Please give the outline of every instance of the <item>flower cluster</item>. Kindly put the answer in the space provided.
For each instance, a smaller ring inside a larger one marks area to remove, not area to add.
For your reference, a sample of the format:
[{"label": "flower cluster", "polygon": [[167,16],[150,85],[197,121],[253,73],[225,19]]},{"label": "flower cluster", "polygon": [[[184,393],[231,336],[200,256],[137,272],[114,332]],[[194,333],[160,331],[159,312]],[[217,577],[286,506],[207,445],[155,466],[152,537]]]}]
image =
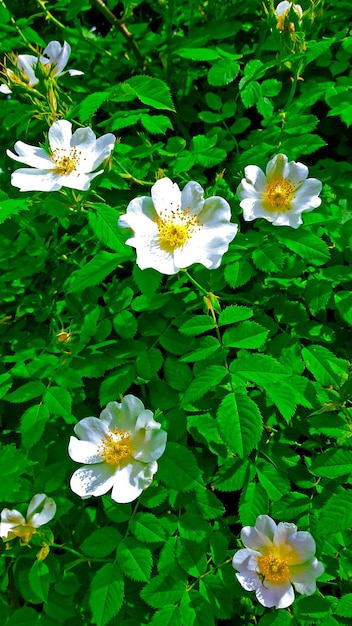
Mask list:
[{"label": "flower cluster", "polygon": [[255,527],[247,526],[242,529],[241,538],[245,548],[238,551],[233,558],[233,567],[238,571],[236,575],[239,582],[246,591],[254,591],[259,602],[266,607],[286,608],[292,604],[295,596],[293,586],[297,592],[308,596],[314,594],[316,587],[316,580],[324,571],[323,565],[315,557],[316,546],[314,540],[309,532],[297,531],[296,524],[280,522],[277,526],[272,518],[266,515],[259,515],[256,521]]},{"label": "flower cluster", "polygon": [[158,468],[157,460],[165,451],[167,434],[153,418],[153,413],[145,408],[142,402],[134,395],[126,395],[121,403],[110,402],[98,417],[88,417],[83,419],[73,428],[77,437],[70,437],[68,452],[73,461],[86,464],[74,472],[70,484],[72,491],[84,499],[93,496],[100,496],[112,489],[111,498],[119,503],[127,503],[135,500],[150,483]]},{"label": "flower cluster", "polygon": [[23,543],[27,543],[31,540],[32,535],[36,533],[36,529],[46,524],[53,518],[56,512],[56,505],[53,499],[48,497],[44,494],[35,494],[31,500],[28,506],[26,518],[18,511],[13,509],[11,510],[6,508],[2,510],[1,514],[0,531],[0,536],[2,540],[7,542],[18,536]]},{"label": "flower cluster", "polygon": [[[294,30],[294,24],[288,21],[289,16],[291,8],[297,16],[299,22],[301,21],[303,13],[302,7],[298,4],[295,4],[291,2],[284,0],[277,5],[275,12],[277,20],[277,28],[281,31],[290,30]],[[287,27],[287,22],[289,23]]]}]

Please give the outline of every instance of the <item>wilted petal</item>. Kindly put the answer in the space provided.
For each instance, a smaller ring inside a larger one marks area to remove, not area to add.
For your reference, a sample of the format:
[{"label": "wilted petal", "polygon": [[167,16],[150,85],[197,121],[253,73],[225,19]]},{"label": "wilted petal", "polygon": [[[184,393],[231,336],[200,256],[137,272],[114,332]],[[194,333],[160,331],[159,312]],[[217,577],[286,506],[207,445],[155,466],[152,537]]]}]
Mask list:
[{"label": "wilted petal", "polygon": [[6,508],[1,511],[0,533],[0,537],[4,540],[9,540],[13,539],[16,535],[11,533],[12,529],[18,526],[25,525],[26,521],[22,514],[16,510],[11,510]]}]

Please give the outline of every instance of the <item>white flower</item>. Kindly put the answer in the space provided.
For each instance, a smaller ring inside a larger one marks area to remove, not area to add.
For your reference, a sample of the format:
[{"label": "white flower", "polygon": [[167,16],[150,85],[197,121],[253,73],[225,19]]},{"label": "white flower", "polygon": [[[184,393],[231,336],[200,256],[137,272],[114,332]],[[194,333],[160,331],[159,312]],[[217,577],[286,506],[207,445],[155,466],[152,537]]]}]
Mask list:
[{"label": "white flower", "polygon": [[[275,12],[277,19],[277,28],[282,31],[285,30],[285,22],[286,18],[289,14],[291,7],[297,15],[300,23],[303,13],[302,7],[298,4],[295,4],[291,2],[284,0],[277,5]],[[294,25],[290,23],[289,27],[292,31],[292,25],[294,31]]]},{"label": "white flower", "polygon": [[[41,56],[22,54],[18,55],[16,63],[18,69],[24,76],[25,82],[31,87],[35,86],[40,81],[34,72],[39,61],[43,66],[49,70],[50,76],[54,77],[58,77],[66,73],[72,75],[82,75],[83,71],[71,69],[63,71],[66,66],[71,50],[70,45],[65,41],[62,46],[58,41],[51,41],[46,47]],[[11,93],[11,89],[6,85],[0,86],[0,92],[7,94]],[[13,70],[7,70],[7,75],[10,81],[14,75]]]},{"label": "white flower", "polygon": [[170,275],[195,263],[201,263],[210,270],[219,267],[223,254],[227,251],[229,243],[233,240],[237,232],[238,226],[230,223],[231,211],[229,204],[221,197],[215,196],[204,200],[202,187],[195,181],[188,182],[181,193],[177,184],[172,182],[169,178],[162,178],[151,187],[151,197],[144,196],[133,199],[128,205],[126,214],[120,217],[118,223],[121,228],[131,228],[135,234],[125,242],[137,249],[137,264],[141,269],[153,268],[164,274]]},{"label": "white flower", "polygon": [[16,142],[14,148],[17,154],[7,150],[7,154],[13,159],[32,167],[34,169],[20,168],[12,173],[11,180],[12,185],[23,191],[58,191],[62,186],[80,190],[88,190],[91,180],[104,171],[102,170],[92,173],[110,154],[113,149],[116,138],[110,133],[104,135],[97,139],[94,133],[89,127],[77,129],[72,136],[72,124],[65,120],[59,120],[52,125],[48,133],[50,149],[49,155],[43,148],[31,146],[21,141]]},{"label": "white flower", "polygon": [[252,165],[245,167],[245,176],[238,187],[237,192],[241,200],[240,205],[243,210],[243,217],[247,222],[262,217],[277,226],[287,225],[297,229],[302,222],[301,213],[310,211],[320,206],[322,200],[318,197],[322,188],[322,183],[314,178],[308,178],[308,167],[299,162],[289,161],[284,154],[278,154],[267,164],[266,176],[259,167]]},{"label": "white flower", "polygon": [[239,571],[236,575],[243,588],[247,591],[255,591],[258,601],[265,607],[287,608],[293,603],[295,596],[292,584],[297,592],[306,595],[312,595],[316,588],[316,579],[324,572],[324,567],[315,557],[315,543],[310,533],[305,531],[297,531],[295,524],[281,522],[277,525],[268,515],[261,515],[257,518],[255,527],[247,526],[242,529],[241,538],[245,548],[238,551],[233,558],[233,567]]},{"label": "white flower", "polygon": [[87,464],[74,472],[70,484],[72,491],[84,499],[105,494],[112,488],[111,498],[119,503],[133,502],[149,484],[158,468],[157,460],[165,451],[167,434],[153,418],[153,412],[145,409],[143,403],[134,395],[126,395],[120,403],[110,402],[102,412],[99,418],[93,417],[84,418],[75,426],[74,430],[79,439],[71,436],[68,451],[70,456],[74,461]]},{"label": "white flower", "polygon": [[31,536],[35,533],[37,528],[44,525],[53,518],[56,512],[56,505],[53,499],[48,497],[44,494],[36,494],[31,500],[28,506],[27,513],[27,519],[25,519],[21,513],[16,510],[3,509],[1,513],[0,536],[6,542],[11,540],[16,537],[20,537],[26,543],[30,540]]}]

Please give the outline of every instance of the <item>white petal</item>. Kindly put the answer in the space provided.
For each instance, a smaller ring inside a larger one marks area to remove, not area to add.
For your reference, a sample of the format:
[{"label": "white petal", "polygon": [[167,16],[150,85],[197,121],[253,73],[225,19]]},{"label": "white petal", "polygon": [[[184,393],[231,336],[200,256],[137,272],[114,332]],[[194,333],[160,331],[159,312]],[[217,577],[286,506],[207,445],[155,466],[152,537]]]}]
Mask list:
[{"label": "white petal", "polygon": [[13,539],[16,535],[11,533],[12,529],[18,526],[25,525],[26,521],[22,514],[16,510],[11,510],[6,508],[1,511],[0,536],[3,540],[9,540]]},{"label": "white petal", "polygon": [[257,517],[256,523],[255,527],[247,526],[242,529],[241,534],[241,540],[246,547],[254,550],[260,552],[271,546],[276,528],[277,527],[273,519],[266,515],[262,515]]},{"label": "white petal", "polygon": [[0,93],[2,93],[6,95],[8,95],[12,93],[11,89],[5,84],[2,84],[0,87]]},{"label": "white petal", "polygon": [[158,233],[158,229],[155,222],[156,214],[152,199],[147,196],[144,196],[133,199],[128,205],[126,214],[120,216],[118,222],[119,227],[124,228],[131,228],[137,235],[146,236],[150,234],[154,235]]},{"label": "white petal", "polygon": [[291,573],[291,580],[294,585],[297,592],[306,595],[311,595],[315,592],[316,586],[316,579],[324,572],[324,566],[315,557],[311,563],[306,563],[299,566],[290,567]]},{"label": "white petal", "polygon": [[13,159],[17,161],[25,164],[35,168],[48,169],[55,169],[55,164],[51,161],[50,157],[44,149],[37,147],[29,145],[21,141],[17,141],[14,146],[14,150],[15,150],[17,154],[14,153],[9,150],[6,151],[8,156]]},{"label": "white petal", "polygon": [[59,181],[62,186],[83,191],[89,190],[90,183],[92,180],[103,172],[103,170],[98,171],[90,174],[86,174],[75,170],[67,175],[58,175]]},{"label": "white petal", "polygon": [[258,564],[257,560],[261,555],[261,553],[257,551],[245,548],[237,551],[234,555],[232,562],[233,567],[243,574],[244,571],[245,575],[249,575],[248,572],[255,574],[255,578],[259,580],[257,574]]},{"label": "white petal", "polygon": [[101,441],[105,439],[108,429],[106,424],[100,419],[95,417],[89,417],[81,419],[75,426],[74,429],[75,434],[82,440],[91,443],[96,446],[100,445]]},{"label": "white petal", "polygon": [[220,227],[225,224],[229,224],[231,219],[231,208],[226,200],[217,196],[207,198],[204,202],[204,206],[198,215],[198,219],[203,226],[204,229]]},{"label": "white petal", "polygon": [[290,161],[285,167],[284,173],[284,177],[288,179],[293,182],[295,186],[299,186],[304,181],[307,179],[309,171],[307,166],[299,162]]},{"label": "white petal", "polygon": [[268,162],[266,169],[266,176],[269,183],[275,180],[279,179],[283,177],[285,168],[288,161],[287,156],[283,154],[277,154],[273,159]]},{"label": "white petal", "polygon": [[71,145],[72,131],[72,125],[70,121],[64,120],[60,120],[53,123],[49,130],[48,134],[50,147],[52,151],[57,148],[63,148],[70,149]]},{"label": "white petal", "polygon": [[18,69],[24,72],[28,78],[28,85],[33,86],[39,82],[39,81],[35,74],[34,69],[38,62],[38,57],[31,55],[19,55],[17,59],[17,65]]},{"label": "white petal", "polygon": [[116,468],[105,463],[92,465],[86,465],[75,471],[71,478],[70,485],[72,491],[84,499],[85,499],[91,496],[100,496],[108,492],[113,487]]},{"label": "white petal", "polygon": [[[277,545],[280,545],[288,543],[291,545],[293,543],[292,538],[297,531],[297,527],[295,524],[291,523],[284,522],[280,522],[275,529],[273,542]],[[306,558],[302,560],[307,560]],[[307,533],[303,533],[306,535]],[[299,544],[299,539],[298,542]]]},{"label": "white petal", "polygon": [[272,219],[267,218],[266,217],[267,221],[271,221],[274,226],[288,226],[297,229],[303,222],[301,218],[300,213],[296,213],[293,211],[287,211],[289,212],[273,214]]},{"label": "white petal", "polygon": [[309,532],[303,531],[298,531],[289,536],[286,542],[293,547],[294,551],[297,556],[297,560],[291,561],[293,565],[298,563],[302,563],[312,559],[314,557],[316,549],[315,541]]},{"label": "white petal", "polygon": [[250,165],[244,168],[245,178],[241,182],[245,190],[246,188],[245,182],[249,186],[253,187],[256,192],[263,193],[265,190],[267,182],[266,177],[263,171],[258,166]]},{"label": "white petal", "polygon": [[66,65],[70,55],[71,49],[68,43],[64,42],[63,46],[57,41],[51,41],[46,47],[43,52],[44,57],[39,58],[42,64],[49,63],[56,66],[53,72],[53,75],[59,76]]},{"label": "white petal", "polygon": [[72,436],[71,436],[69,441],[68,452],[71,459],[75,461],[80,463],[91,464],[96,463],[103,462],[103,458],[101,456],[98,451],[98,445],[94,443],[87,441],[82,441]]},{"label": "white petal", "polygon": [[92,160],[91,169],[92,170],[96,169],[103,161],[109,157],[114,147],[116,141],[116,137],[111,132],[102,136],[97,139],[91,156]]},{"label": "white petal", "polygon": [[275,10],[278,16],[280,16],[286,12],[290,8],[292,3],[285,0],[284,0],[277,5],[276,10]]},{"label": "white petal", "polygon": [[130,244],[136,247],[137,257],[136,262],[140,269],[153,268],[163,274],[172,275],[179,271],[180,266],[175,265],[174,259],[174,255],[161,249],[158,234],[141,239],[133,238],[126,241],[127,244]]},{"label": "white petal", "polygon": [[269,221],[273,220],[272,214],[268,214],[266,210],[263,208],[261,199],[250,198],[246,198],[241,201],[240,205],[243,211],[243,219],[246,221],[251,221],[258,218],[263,217]]},{"label": "white petal", "polygon": [[269,608],[274,606],[278,609],[286,608],[291,605],[294,601],[295,596],[294,591],[292,586],[289,582],[279,586],[270,585],[267,581],[264,581],[264,584],[257,588],[256,592],[256,596],[259,602],[264,606]]},{"label": "white petal", "polygon": [[219,267],[223,256],[228,249],[229,243],[233,240],[237,233],[238,225],[230,223],[222,224],[212,229],[205,229],[193,236],[185,245],[185,246],[174,251],[174,264],[179,268],[185,268],[195,263],[200,263],[209,269],[215,269]]},{"label": "white petal", "polygon": [[105,415],[105,411],[109,411],[112,417],[110,428],[116,425],[119,428],[127,429],[131,434],[135,429],[137,420],[139,415],[145,410],[143,402],[135,396],[131,394],[127,394],[123,398],[121,403],[113,402],[109,402],[104,412]]},{"label": "white petal", "polygon": [[243,588],[247,591],[253,591],[257,589],[260,585],[260,581],[257,575],[253,572],[244,570],[244,571],[240,573],[236,573],[236,576],[239,582]]},{"label": "white petal", "polygon": [[62,177],[50,171],[41,169],[20,168],[20,169],[14,171],[11,176],[11,184],[16,187],[17,187],[22,191],[56,191],[60,189],[62,185],[61,181]]},{"label": "white petal", "polygon": [[121,464],[115,475],[113,490],[111,495],[112,499],[119,503],[126,503],[131,502],[137,498],[145,488],[149,486],[152,480],[154,474],[157,470],[157,463],[144,464],[137,461]]},{"label": "white petal", "polygon": [[153,185],[151,189],[151,194],[154,206],[156,211],[159,216],[163,213],[173,211],[181,207],[181,192],[177,184],[172,182],[169,178],[162,178]]},{"label": "white petal", "polygon": [[[74,69],[70,69],[66,72],[71,76],[75,76],[84,75],[84,72],[79,70]],[[66,73],[65,71],[64,73]]]},{"label": "white petal", "polygon": [[56,505],[53,499],[48,497],[44,494],[36,494],[31,500],[28,507],[27,514],[27,522],[35,528],[37,528],[45,524],[53,518],[56,512]]},{"label": "white petal", "polygon": [[149,463],[158,459],[164,453],[167,439],[167,433],[163,430],[160,429],[160,424],[149,417],[149,415],[153,415],[151,411],[144,411],[139,417],[137,421],[135,430],[131,442],[133,453],[133,458],[144,463]]},{"label": "white petal", "polygon": [[88,156],[90,151],[94,150],[96,142],[96,135],[90,127],[83,128],[79,128],[74,132],[70,141],[70,144],[72,147],[75,146],[79,148],[83,151],[86,151]]},{"label": "white petal", "polygon": [[317,200],[319,200],[319,207],[321,200],[316,197],[321,193],[322,187],[322,182],[314,178],[310,178],[305,181],[297,191],[295,195],[295,204],[308,204]]},{"label": "white petal", "polygon": [[189,181],[185,186],[181,193],[181,209],[184,210],[188,208],[190,209],[191,214],[199,214],[203,207],[204,201],[204,191],[200,184],[194,181]]}]

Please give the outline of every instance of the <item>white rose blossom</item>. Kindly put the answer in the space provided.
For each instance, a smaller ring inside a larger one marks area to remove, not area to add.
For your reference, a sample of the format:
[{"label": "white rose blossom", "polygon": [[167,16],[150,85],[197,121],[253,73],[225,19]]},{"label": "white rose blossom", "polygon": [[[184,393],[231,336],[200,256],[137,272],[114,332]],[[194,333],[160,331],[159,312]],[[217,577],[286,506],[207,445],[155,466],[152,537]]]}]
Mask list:
[{"label": "white rose blossom", "polygon": [[162,178],[151,187],[151,197],[147,196],[137,197],[130,202],[124,215],[120,216],[118,223],[120,227],[132,229],[134,235],[125,242],[136,248],[139,269],[153,268],[166,275],[171,275],[195,263],[200,263],[209,269],[215,269],[220,266],[223,254],[227,251],[229,244],[237,234],[238,225],[230,223],[231,215],[230,205],[223,198],[216,196],[204,199],[204,190],[196,181],[189,181],[181,192],[177,184],[166,178]]},{"label": "white rose blossom", "polygon": [[91,180],[103,172],[104,170],[94,171],[110,154],[113,149],[116,138],[110,133],[104,135],[97,139],[91,128],[87,127],[77,129],[72,135],[72,123],[66,120],[58,120],[50,128],[48,134],[50,149],[49,153],[42,148],[32,146],[20,141],[15,142],[14,148],[17,154],[7,150],[8,156],[15,160],[30,166],[33,169],[21,168],[13,172],[11,178],[12,185],[23,191],[58,191],[62,186],[84,191],[89,188]]},{"label": "white rose blossom", "polygon": [[236,552],[233,558],[233,567],[238,571],[236,575],[243,588],[247,591],[255,591],[257,599],[264,607],[286,608],[292,604],[295,597],[293,586],[297,592],[308,596],[314,594],[316,587],[316,579],[324,572],[324,566],[314,557],[316,548],[314,540],[309,532],[297,530],[296,524],[280,522],[277,526],[272,518],[266,515],[259,515],[256,521],[255,527],[247,526],[241,530],[241,540],[245,547]]},{"label": "white rose blossom", "polygon": [[27,544],[31,537],[35,533],[37,528],[44,525],[52,519],[56,512],[56,505],[53,499],[48,497],[44,494],[35,494],[28,505],[26,519],[19,511],[6,508],[1,511],[0,536],[4,541],[8,542],[16,537],[20,537]]},{"label": "white rose blossom", "polygon": [[[289,13],[292,8],[297,15],[299,22],[301,21],[303,14],[302,8],[299,4],[295,4],[291,2],[284,0],[277,5],[275,12],[277,19],[277,28],[282,31],[285,30],[285,20]],[[292,29],[291,23],[290,25],[291,29]],[[294,29],[294,24],[293,27]]]},{"label": "white rose blossom", "polygon": [[287,155],[279,154],[267,163],[266,174],[258,167],[254,165],[250,165],[245,168],[245,176],[238,187],[237,192],[241,201],[240,205],[243,210],[244,220],[249,221],[262,217],[276,226],[290,226],[297,229],[302,223],[301,213],[308,212],[320,206],[322,200],[318,197],[322,189],[322,183],[317,179],[308,177],[308,168],[303,163],[292,161],[288,162]]},{"label": "white rose blossom", "polygon": [[[38,84],[39,80],[35,72],[38,62],[49,70],[50,76],[55,77],[59,77],[66,73],[72,76],[77,75],[82,75],[83,71],[72,69],[63,71],[67,64],[71,51],[70,45],[65,41],[62,46],[58,41],[51,41],[44,50],[42,55],[39,56],[23,54],[18,55],[16,63],[18,69],[24,76],[25,81],[30,88]],[[6,94],[11,93],[11,89],[4,84],[0,86],[0,92]],[[15,75],[12,70],[7,70],[6,73],[10,81]]]},{"label": "white rose blossom", "polygon": [[129,503],[136,499],[150,484],[158,468],[157,460],[165,451],[167,434],[153,418],[153,412],[145,409],[142,401],[132,395],[126,395],[121,403],[109,402],[98,418],[90,416],[79,421],[73,429],[78,437],[71,437],[68,450],[70,457],[75,461],[86,465],[75,471],[70,482],[71,490],[83,499],[93,496],[100,496],[112,489],[111,498],[119,503]]}]

